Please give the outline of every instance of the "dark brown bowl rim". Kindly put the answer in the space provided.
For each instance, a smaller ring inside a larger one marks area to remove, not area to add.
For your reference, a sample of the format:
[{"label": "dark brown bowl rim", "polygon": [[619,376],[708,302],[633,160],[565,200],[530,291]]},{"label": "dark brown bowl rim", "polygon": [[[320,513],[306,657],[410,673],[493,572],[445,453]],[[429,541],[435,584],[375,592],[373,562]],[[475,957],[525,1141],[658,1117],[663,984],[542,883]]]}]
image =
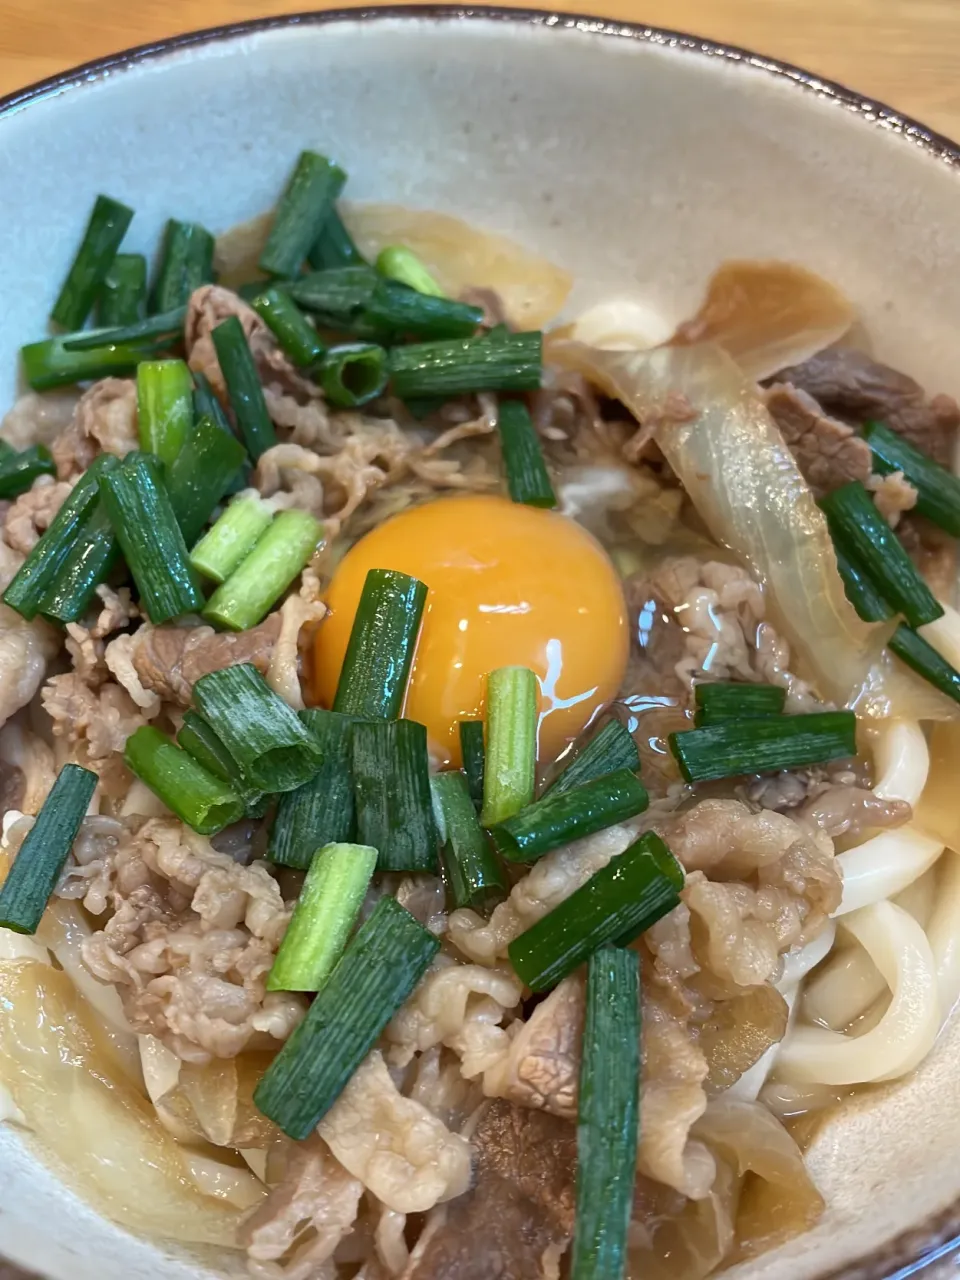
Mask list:
[{"label": "dark brown bowl rim", "polygon": [[[303,12],[237,22],[181,34],[104,56],[0,97],[0,118],[10,116],[32,104],[164,56],[195,47],[275,30],[393,19],[463,22],[477,19],[512,26],[533,26],[629,40],[666,47],[757,69],[853,113],[866,124],[894,134],[943,163],[960,168],[960,144],[875,99],[858,94],[839,83],[814,74],[791,63],[758,54],[742,47],[713,41],[682,32],[632,22],[526,8],[423,4],[345,8]],[[837,1270],[821,1273],[817,1280],[903,1280],[920,1266],[947,1256],[960,1241],[960,1205],[955,1203],[890,1241],[875,1253]]]}]

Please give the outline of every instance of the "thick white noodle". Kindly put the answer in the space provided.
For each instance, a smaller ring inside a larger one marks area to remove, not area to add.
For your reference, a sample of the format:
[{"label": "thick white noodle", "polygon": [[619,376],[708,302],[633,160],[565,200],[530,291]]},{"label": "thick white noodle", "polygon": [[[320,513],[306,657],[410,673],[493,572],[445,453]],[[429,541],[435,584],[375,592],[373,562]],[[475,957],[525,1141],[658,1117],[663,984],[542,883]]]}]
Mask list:
[{"label": "thick white noodle", "polygon": [[834,915],[843,916],[896,895],[928,870],[944,850],[943,844],[921,833],[910,825],[891,831],[883,832],[860,845],[839,855],[836,860],[843,878],[843,889],[841,902]]},{"label": "thick white noodle", "polygon": [[928,927],[928,935],[936,966],[941,1013],[943,1020],[947,1018],[960,998],[960,854],[951,851],[946,854],[942,862],[935,907]]},{"label": "thick white noodle", "polygon": [[917,628],[918,634],[949,662],[955,667],[960,666],[960,614],[944,601],[939,601],[944,611],[943,616],[930,623]]},{"label": "thick white noodle", "polygon": [[877,781],[873,788],[874,794],[885,800],[902,800],[913,806],[918,802],[928,776],[930,763],[928,746],[921,726],[917,720],[890,720],[880,722],[873,743],[873,755]]},{"label": "thick white noodle", "polygon": [[787,1080],[838,1085],[848,1085],[894,1078],[914,1068],[931,1048],[940,1026],[938,987],[933,955],[926,933],[906,911],[886,900],[858,910],[845,919],[844,925],[862,945],[883,976],[892,993],[890,1005],[876,1026],[860,1037],[848,1037],[822,1027],[796,1026],[785,1039],[776,1062],[777,1075]]},{"label": "thick white noodle", "polygon": [[858,943],[837,951],[803,989],[802,1012],[805,1020],[841,1032],[866,1011],[887,989],[887,984],[869,955]]}]

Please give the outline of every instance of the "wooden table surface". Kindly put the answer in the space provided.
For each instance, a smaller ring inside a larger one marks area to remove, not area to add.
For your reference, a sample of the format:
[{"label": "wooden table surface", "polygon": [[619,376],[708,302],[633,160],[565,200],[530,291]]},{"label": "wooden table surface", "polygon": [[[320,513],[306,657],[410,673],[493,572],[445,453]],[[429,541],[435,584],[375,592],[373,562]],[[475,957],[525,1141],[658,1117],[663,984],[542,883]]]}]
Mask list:
[{"label": "wooden table surface", "polygon": [[[678,28],[792,61],[881,100],[951,137],[960,138],[960,0],[553,0],[557,9],[584,9],[610,16]],[[102,54],[186,30],[310,7],[306,0],[197,0],[0,0],[0,94]]]}]

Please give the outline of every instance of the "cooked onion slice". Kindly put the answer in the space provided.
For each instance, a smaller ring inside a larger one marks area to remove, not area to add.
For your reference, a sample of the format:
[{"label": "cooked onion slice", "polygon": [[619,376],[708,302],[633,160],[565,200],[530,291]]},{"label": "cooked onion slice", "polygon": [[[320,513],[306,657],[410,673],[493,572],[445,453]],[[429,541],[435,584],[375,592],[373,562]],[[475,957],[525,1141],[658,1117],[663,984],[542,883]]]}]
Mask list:
[{"label": "cooked onion slice", "polygon": [[830,283],[802,267],[785,261],[731,261],[722,264],[709,281],[705,298],[695,316],[678,327],[671,343],[684,346],[709,341],[722,347],[749,377],[759,381],[783,368],[800,363],[841,338],[854,322],[855,312],[849,301]]}]

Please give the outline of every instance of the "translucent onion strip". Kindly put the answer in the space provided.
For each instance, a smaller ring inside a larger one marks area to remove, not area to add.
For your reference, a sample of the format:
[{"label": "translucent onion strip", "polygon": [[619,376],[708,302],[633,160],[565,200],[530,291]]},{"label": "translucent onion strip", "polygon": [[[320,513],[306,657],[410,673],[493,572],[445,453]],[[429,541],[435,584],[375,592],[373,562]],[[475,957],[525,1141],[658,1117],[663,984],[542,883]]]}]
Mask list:
[{"label": "translucent onion strip", "polygon": [[267,1188],[251,1173],[244,1169],[229,1165],[192,1151],[184,1151],[183,1158],[186,1172],[202,1194],[225,1202],[241,1210],[250,1210],[267,1196]]},{"label": "translucent onion strip", "polygon": [[549,343],[548,360],[581,373],[627,406],[641,424],[649,429],[714,538],[730,548],[764,585],[778,622],[822,695],[843,704],[856,699],[877,659],[890,628],[864,625],[845,597],[826,523],[787,446],[753,386],[729,356],[714,345],[660,348],[646,353],[601,352],[573,342]]},{"label": "translucent onion strip", "polygon": [[895,1078],[913,1069],[930,1050],[940,1027],[939,998],[933,953],[924,931],[908,913],[889,902],[881,902],[851,914],[844,924],[871,957],[892,992],[891,1004],[877,1025],[862,1036],[851,1038],[821,1027],[797,1026],[783,1042],[776,1068],[778,1075],[788,1080],[824,1084],[847,1085]]},{"label": "translucent onion strip", "polygon": [[943,1020],[947,1018],[960,998],[960,855],[949,851],[941,864],[935,907],[928,926],[928,935],[936,966],[940,1006]]},{"label": "translucent onion strip", "polygon": [[670,326],[663,316],[647,305],[633,300],[612,300],[601,302],[584,312],[564,333],[575,341],[604,350],[645,350],[664,342],[670,337]]},{"label": "translucent onion strip", "polygon": [[841,902],[834,915],[843,916],[899,893],[928,870],[943,851],[943,843],[923,834],[911,825],[891,831],[886,831],[839,855],[836,860],[844,881]]},{"label": "translucent onion strip", "polygon": [[939,601],[944,610],[943,616],[918,628],[918,633],[944,658],[956,668],[960,670],[960,614],[944,601]]},{"label": "translucent onion strip", "polygon": [[875,770],[878,779],[873,788],[874,794],[884,800],[901,800],[914,806],[919,799],[926,783],[930,765],[930,757],[924,732],[916,720],[890,720],[878,724],[872,746]]}]

